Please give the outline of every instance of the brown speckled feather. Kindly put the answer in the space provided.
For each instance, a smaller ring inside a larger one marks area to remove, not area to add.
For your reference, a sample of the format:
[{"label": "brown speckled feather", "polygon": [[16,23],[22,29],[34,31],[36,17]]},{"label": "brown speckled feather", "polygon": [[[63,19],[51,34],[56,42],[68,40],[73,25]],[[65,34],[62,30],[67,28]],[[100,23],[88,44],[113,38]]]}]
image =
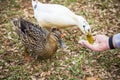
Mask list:
[{"label": "brown speckled feather", "polygon": [[55,53],[58,47],[57,42],[57,40],[54,34],[52,33],[51,33],[45,29],[39,26],[25,20],[21,18],[17,20],[12,21],[14,22],[13,23],[15,27],[17,33],[20,37],[21,40],[23,44],[26,48],[30,56],[35,57],[33,58],[38,58],[38,57],[42,59],[50,57],[51,55]]}]

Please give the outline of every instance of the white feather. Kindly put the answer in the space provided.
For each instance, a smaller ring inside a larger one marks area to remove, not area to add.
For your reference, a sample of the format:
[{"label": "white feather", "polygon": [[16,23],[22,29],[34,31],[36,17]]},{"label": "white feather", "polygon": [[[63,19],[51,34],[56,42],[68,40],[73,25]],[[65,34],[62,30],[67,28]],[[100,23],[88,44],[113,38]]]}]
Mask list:
[{"label": "white feather", "polygon": [[[41,26],[46,27],[50,27],[55,26],[59,28],[63,28],[75,26],[79,27],[83,33],[88,32],[88,28],[90,31],[90,27],[86,20],[81,16],[75,15],[71,10],[64,6],[56,4],[43,4],[37,1],[34,1],[32,0],[32,4],[34,11],[34,15],[37,20]],[[83,25],[85,25],[85,28],[83,28]]]}]

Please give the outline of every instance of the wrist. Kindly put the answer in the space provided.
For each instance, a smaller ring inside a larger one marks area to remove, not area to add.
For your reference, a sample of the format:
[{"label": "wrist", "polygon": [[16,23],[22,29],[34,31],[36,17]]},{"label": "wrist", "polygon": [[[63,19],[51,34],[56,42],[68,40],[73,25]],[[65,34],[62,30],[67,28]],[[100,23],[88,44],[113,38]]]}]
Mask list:
[{"label": "wrist", "polygon": [[115,49],[116,47],[115,41],[112,35],[110,38],[109,36],[109,42],[108,40],[109,44],[109,48],[111,49]]},{"label": "wrist", "polygon": [[110,50],[111,49],[115,49],[113,41],[113,36],[109,37],[109,41],[108,39],[109,45]]}]

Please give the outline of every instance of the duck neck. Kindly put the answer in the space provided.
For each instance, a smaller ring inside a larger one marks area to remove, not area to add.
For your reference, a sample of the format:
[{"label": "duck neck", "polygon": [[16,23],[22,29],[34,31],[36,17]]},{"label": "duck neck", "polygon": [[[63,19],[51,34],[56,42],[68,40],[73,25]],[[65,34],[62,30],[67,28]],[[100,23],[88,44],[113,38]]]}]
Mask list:
[{"label": "duck neck", "polygon": [[85,33],[84,30],[85,32],[85,28],[83,26],[84,18],[81,16],[79,16],[77,15],[78,22],[78,26],[80,30],[84,33]]}]

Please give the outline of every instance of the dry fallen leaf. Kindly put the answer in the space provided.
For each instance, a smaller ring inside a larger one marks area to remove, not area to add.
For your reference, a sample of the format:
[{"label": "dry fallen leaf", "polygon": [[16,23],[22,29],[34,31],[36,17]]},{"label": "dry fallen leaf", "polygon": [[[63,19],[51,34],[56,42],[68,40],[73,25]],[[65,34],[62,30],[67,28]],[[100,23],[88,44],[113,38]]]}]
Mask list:
[{"label": "dry fallen leaf", "polygon": [[95,77],[86,77],[85,80],[101,80],[99,78]]},{"label": "dry fallen leaf", "polygon": [[51,71],[46,71],[48,72],[42,72],[41,74],[42,78],[43,76],[47,76],[51,74]]},{"label": "dry fallen leaf", "polygon": [[35,76],[31,76],[31,78],[30,76],[31,80],[36,80]]}]

